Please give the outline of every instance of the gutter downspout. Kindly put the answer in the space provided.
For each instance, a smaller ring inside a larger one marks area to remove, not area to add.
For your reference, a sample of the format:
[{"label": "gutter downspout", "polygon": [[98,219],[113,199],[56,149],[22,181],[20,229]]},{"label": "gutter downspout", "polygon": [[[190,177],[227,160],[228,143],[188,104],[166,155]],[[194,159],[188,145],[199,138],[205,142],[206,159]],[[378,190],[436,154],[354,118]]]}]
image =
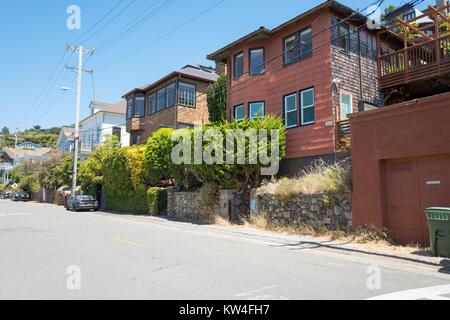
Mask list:
[{"label": "gutter downspout", "polygon": [[[358,31],[358,46],[359,70],[360,91],[360,106],[363,100],[364,100],[363,95],[364,94],[363,89],[362,70],[362,66],[361,47],[361,33],[359,28]],[[363,110],[357,110],[360,111],[365,111]],[[359,106],[358,107],[359,109]]]}]

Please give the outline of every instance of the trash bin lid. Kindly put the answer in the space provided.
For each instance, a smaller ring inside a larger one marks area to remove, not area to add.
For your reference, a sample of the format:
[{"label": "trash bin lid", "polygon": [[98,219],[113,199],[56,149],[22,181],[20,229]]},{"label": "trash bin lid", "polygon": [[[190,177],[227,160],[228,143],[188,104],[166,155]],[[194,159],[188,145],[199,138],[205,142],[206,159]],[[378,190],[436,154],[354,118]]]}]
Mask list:
[{"label": "trash bin lid", "polygon": [[426,210],[427,212],[432,211],[436,211],[441,212],[450,213],[450,208],[440,207],[434,207],[430,208],[427,208]]}]

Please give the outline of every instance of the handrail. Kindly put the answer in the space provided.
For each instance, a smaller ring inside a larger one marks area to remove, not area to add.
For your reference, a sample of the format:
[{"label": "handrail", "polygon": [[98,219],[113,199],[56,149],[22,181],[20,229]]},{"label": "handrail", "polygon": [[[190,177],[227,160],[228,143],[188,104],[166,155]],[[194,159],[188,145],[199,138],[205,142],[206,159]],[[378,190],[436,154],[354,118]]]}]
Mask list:
[{"label": "handrail", "polygon": [[410,47],[397,50],[394,52],[379,56],[379,59],[385,58],[391,56],[393,56],[399,53],[417,48],[418,47],[425,46],[428,44],[435,43],[433,42],[441,41],[446,38],[450,38],[450,34],[448,34],[439,37],[435,39],[429,40],[422,42],[416,44]]}]

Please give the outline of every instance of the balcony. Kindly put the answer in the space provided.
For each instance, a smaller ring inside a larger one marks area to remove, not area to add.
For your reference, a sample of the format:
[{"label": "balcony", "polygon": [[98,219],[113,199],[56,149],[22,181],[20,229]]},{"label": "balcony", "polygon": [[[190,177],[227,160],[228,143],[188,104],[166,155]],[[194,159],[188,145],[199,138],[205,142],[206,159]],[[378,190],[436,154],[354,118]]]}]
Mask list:
[{"label": "balcony", "polygon": [[418,98],[448,91],[448,85],[450,81],[450,4],[438,7],[428,6],[420,16],[413,15],[411,19],[406,21],[398,16],[390,22],[390,26],[378,33],[377,39],[378,47],[378,63],[380,88],[388,97],[397,95],[394,100],[413,98]]},{"label": "balcony", "polygon": [[418,81],[423,80],[450,75],[450,35],[446,35],[438,38],[420,43],[379,57],[380,79],[380,88],[385,89]]}]

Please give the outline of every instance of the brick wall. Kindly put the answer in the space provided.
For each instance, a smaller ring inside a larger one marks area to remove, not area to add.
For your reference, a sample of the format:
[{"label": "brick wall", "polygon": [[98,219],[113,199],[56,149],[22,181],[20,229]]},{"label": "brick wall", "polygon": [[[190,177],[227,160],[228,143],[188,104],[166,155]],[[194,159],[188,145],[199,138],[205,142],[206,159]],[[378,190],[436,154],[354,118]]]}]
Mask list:
[{"label": "brick wall", "polygon": [[[178,119],[178,124],[186,124],[193,125],[198,124],[203,125],[209,123],[209,117],[207,99],[207,90],[210,82],[208,82],[182,77],[173,77],[146,93],[145,97],[145,117],[141,118],[127,119],[127,131],[131,133],[131,144],[132,144],[134,136],[139,135],[141,136],[141,144],[145,143],[152,133],[163,127],[176,128]],[[148,102],[148,96],[153,93],[177,80],[183,81],[197,85],[196,86],[196,96],[197,102],[195,108],[182,106],[170,107],[154,114],[149,115],[148,112],[149,107]]]}]

